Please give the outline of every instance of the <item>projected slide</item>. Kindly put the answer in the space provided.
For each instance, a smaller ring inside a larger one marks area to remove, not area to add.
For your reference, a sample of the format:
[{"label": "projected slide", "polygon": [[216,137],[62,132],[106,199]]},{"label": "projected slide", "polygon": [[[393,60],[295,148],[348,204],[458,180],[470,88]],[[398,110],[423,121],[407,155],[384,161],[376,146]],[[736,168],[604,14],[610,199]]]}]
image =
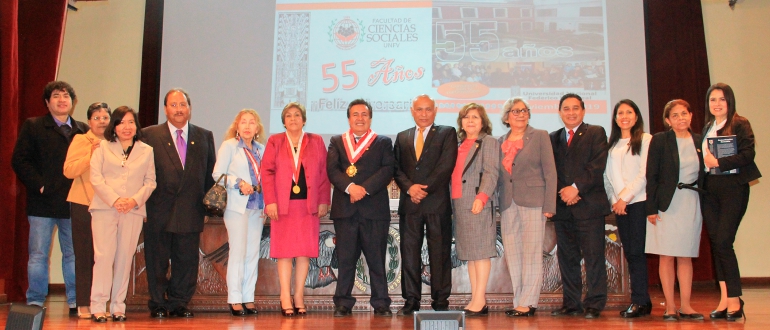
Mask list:
[{"label": "projected slide", "polygon": [[569,91],[583,96],[588,114],[609,114],[610,99],[605,2],[595,0],[421,1],[280,1],[276,4],[270,123],[271,132],[282,130],[280,112],[285,104],[294,100],[305,105],[308,113],[307,131],[324,134],[338,134],[348,129],[345,113],[347,103],[356,98],[366,98],[375,110],[373,129],[380,134],[394,134],[413,125],[409,111],[412,97],[425,93],[435,98],[439,109],[437,122],[454,126],[458,109],[470,101],[486,106],[498,134],[503,131],[498,117],[503,104],[509,97],[521,95],[530,102],[533,114],[531,122],[536,127],[552,130],[562,125],[552,117],[538,114],[556,114],[559,97]]}]

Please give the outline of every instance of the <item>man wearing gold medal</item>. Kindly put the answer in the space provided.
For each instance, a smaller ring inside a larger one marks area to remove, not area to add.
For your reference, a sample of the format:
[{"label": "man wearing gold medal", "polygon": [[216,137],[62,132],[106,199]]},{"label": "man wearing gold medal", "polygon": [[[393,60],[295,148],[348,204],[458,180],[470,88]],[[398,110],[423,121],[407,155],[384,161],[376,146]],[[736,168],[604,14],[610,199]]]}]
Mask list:
[{"label": "man wearing gold medal", "polygon": [[372,108],[364,99],[356,99],[349,104],[347,112],[350,128],[349,132],[331,137],[327,158],[327,171],[329,179],[334,188],[331,213],[336,233],[336,250],[338,255],[339,269],[336,291],[333,299],[335,306],[334,317],[349,316],[356,300],[351,294],[354,284],[357,261],[363,251],[368,266],[372,289],[370,302],[376,316],[392,316],[385,274],[385,261],[390,215],[387,187],[393,176],[395,162],[391,139],[385,136],[380,136],[370,129],[372,117]]}]

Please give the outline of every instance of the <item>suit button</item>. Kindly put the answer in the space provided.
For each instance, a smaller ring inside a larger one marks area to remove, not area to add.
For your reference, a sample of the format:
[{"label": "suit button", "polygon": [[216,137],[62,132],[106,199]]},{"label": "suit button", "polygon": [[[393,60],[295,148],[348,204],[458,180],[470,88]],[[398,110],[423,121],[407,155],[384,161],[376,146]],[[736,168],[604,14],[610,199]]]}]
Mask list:
[{"label": "suit button", "polygon": [[419,167],[416,167],[415,170],[419,170]]},{"label": "suit button", "polygon": [[512,183],[512,179],[510,179],[511,184]]},{"label": "suit button", "polygon": [[466,180],[462,180],[462,183],[466,183]]}]

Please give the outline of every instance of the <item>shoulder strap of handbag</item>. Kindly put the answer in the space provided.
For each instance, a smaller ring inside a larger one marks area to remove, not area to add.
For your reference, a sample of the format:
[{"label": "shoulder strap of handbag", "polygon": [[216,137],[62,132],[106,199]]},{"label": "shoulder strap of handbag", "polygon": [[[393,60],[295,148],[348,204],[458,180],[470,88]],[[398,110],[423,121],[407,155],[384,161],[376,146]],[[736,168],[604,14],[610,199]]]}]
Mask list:
[{"label": "shoulder strap of handbag", "polygon": [[227,188],[227,175],[224,173],[220,175],[220,176],[215,183],[217,186],[224,176],[225,181],[224,182],[224,187]]}]

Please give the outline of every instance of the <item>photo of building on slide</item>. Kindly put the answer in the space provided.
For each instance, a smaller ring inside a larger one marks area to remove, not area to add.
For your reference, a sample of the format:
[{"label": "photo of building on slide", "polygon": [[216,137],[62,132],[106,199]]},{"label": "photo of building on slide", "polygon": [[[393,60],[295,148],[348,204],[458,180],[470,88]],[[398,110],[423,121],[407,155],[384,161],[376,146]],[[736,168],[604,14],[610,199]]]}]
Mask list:
[{"label": "photo of building on slide", "polygon": [[457,89],[439,88],[443,85],[459,82],[479,83],[489,88],[508,88],[511,94],[528,94],[546,90],[578,92],[582,90],[595,91],[598,100],[609,95],[607,77],[607,42],[605,29],[606,23],[604,2],[600,0],[512,0],[483,3],[466,1],[434,1],[432,10],[434,34],[434,52],[432,72],[432,86],[445,96],[454,97],[441,91]]}]

